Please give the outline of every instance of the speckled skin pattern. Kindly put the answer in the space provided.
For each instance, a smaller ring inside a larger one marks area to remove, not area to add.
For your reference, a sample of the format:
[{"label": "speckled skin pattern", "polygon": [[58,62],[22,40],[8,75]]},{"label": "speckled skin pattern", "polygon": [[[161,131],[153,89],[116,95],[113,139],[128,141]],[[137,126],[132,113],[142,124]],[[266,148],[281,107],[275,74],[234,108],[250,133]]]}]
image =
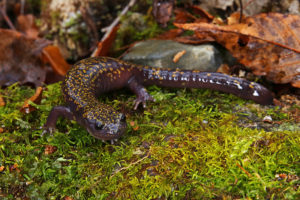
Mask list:
[{"label": "speckled skin pattern", "polygon": [[150,85],[155,85],[164,87],[183,88],[206,88],[216,90],[233,94],[245,99],[249,99],[263,105],[272,104],[273,100],[271,92],[261,85],[256,83],[219,73],[202,72],[196,71],[163,69],[137,65],[112,58],[106,57],[98,57],[96,58],[88,58],[80,61],[74,65],[72,69],[68,72],[62,86],[62,90],[67,106],[58,106],[53,108],[45,125],[45,129],[54,129],[58,117],[63,116],[69,119],[74,119],[85,128],[93,136],[99,139],[106,140],[113,140],[118,138],[126,131],[126,124],[125,115],[116,111],[109,106],[102,103],[97,100],[97,96],[106,92],[122,88],[127,87],[137,95],[134,108],[136,109],[141,102],[145,106],[146,100],[153,100],[144,87]]}]

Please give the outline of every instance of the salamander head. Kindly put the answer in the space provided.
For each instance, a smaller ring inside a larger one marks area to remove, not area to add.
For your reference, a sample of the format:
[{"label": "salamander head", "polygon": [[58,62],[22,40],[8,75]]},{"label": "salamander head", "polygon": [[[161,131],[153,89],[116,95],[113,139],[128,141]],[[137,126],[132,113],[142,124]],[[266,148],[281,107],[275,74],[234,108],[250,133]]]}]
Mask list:
[{"label": "salamander head", "polygon": [[[84,125],[88,131],[91,135],[98,139],[105,140],[111,140],[112,142],[117,139],[123,135],[125,131],[127,126],[126,122],[126,118],[124,114],[120,113],[114,113],[109,116],[109,118],[104,118],[100,116],[94,117],[93,114],[88,115],[84,120]],[[90,113],[94,113],[96,112],[92,112]]]}]

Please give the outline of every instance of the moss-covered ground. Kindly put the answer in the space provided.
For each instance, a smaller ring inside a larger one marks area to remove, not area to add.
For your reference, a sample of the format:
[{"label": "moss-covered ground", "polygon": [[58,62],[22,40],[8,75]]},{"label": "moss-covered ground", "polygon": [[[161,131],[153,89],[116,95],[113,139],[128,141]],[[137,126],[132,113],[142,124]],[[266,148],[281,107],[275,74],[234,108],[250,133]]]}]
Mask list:
[{"label": "moss-covered ground", "polygon": [[[249,101],[245,101],[231,95],[207,90],[173,90],[154,87],[148,89],[157,102],[149,102],[146,109],[132,110],[134,96],[124,90],[104,95],[100,99],[126,114],[128,126],[126,134],[115,144],[105,143],[92,137],[74,121],[59,120],[58,129],[53,136],[46,135],[41,138],[41,129],[52,107],[63,103],[59,84],[49,85],[43,95],[42,101],[37,110],[29,114],[23,114],[19,110],[25,99],[34,94],[34,89],[16,84],[0,91],[6,102],[6,106],[0,108],[0,199],[297,199],[299,194],[300,154],[300,138],[296,120],[287,112],[283,113],[279,107],[269,106],[259,106]],[[273,123],[263,122],[263,118],[268,115],[272,117]],[[300,109],[295,106],[291,109]]]}]

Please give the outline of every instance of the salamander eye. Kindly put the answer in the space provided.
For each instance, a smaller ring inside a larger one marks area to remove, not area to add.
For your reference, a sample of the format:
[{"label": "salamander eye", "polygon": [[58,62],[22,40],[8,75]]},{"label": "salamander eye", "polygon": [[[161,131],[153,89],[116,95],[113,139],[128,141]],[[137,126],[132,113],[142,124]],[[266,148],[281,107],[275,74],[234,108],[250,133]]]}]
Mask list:
[{"label": "salamander eye", "polygon": [[98,130],[102,130],[104,126],[104,125],[100,123],[96,123],[95,125],[95,129]]}]

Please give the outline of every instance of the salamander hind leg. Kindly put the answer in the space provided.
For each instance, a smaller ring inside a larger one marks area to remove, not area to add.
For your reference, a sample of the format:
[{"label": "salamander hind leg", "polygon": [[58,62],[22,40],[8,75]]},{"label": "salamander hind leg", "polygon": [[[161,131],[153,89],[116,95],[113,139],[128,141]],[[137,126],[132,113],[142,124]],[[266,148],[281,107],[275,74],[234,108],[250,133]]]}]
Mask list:
[{"label": "salamander hind leg", "polygon": [[133,76],[130,80],[129,78],[128,85],[129,89],[135,93],[136,95],[136,100],[134,102],[134,110],[136,110],[141,102],[144,108],[146,107],[146,102],[149,101],[155,101],[154,99],[140,83],[139,84]]},{"label": "salamander hind leg", "polygon": [[56,128],[56,123],[59,117],[61,116],[66,118],[70,120],[73,120],[73,114],[68,107],[62,106],[57,106],[52,108],[45,124],[43,127],[44,131],[42,132],[42,136],[46,133],[50,133],[51,135]]}]

